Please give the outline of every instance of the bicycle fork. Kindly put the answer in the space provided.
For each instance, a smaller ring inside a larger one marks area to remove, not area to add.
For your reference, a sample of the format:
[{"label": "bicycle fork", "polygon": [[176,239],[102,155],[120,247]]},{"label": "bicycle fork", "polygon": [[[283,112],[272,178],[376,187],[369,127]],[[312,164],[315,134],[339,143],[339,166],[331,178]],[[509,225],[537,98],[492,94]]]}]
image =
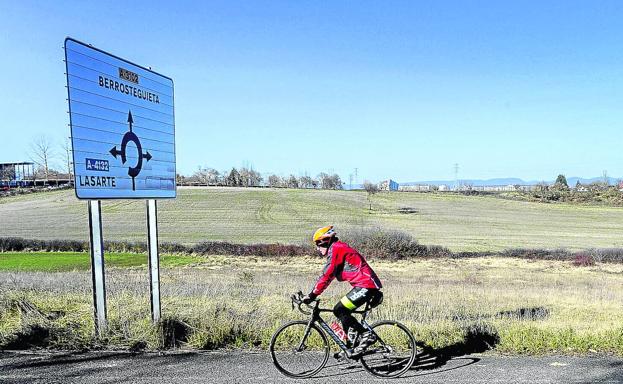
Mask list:
[{"label": "bicycle fork", "polygon": [[302,339],[299,345],[296,350],[296,352],[302,352],[305,348],[305,343],[311,331],[311,328],[313,321],[314,323],[313,319],[308,322]]}]

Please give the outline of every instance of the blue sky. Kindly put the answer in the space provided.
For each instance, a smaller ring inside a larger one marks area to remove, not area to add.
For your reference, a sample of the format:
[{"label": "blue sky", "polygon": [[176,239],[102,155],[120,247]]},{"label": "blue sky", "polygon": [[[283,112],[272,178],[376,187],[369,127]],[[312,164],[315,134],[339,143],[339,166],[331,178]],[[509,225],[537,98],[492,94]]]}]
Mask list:
[{"label": "blue sky", "polygon": [[513,177],[553,180],[558,173],[575,176],[623,175],[623,3],[618,1],[523,1],[517,2],[439,1],[326,1],[92,2],[1,1],[0,10],[3,20],[0,47],[5,56],[0,62],[3,127],[1,161],[28,160],[29,143],[42,134],[59,144],[69,134],[62,45],[67,35],[163,73],[175,80],[176,145],[178,173],[191,174],[200,164],[221,170],[248,164],[261,171],[285,175],[334,171],[345,180],[358,167],[359,181],[391,178],[401,181],[454,178],[453,163],[460,164],[459,178]]}]

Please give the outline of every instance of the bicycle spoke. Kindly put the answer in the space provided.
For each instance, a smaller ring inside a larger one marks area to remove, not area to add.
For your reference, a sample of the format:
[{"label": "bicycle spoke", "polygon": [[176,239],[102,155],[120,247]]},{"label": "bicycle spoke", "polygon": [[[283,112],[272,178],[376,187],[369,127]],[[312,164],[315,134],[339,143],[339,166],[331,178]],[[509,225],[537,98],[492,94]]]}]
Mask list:
[{"label": "bicycle spoke", "polygon": [[274,363],[281,372],[287,375],[295,377],[307,377],[312,375],[324,366],[328,357],[328,344],[325,337],[316,327],[312,327],[305,338],[305,331],[308,325],[304,322],[294,322],[285,326],[276,333],[271,342],[270,348]]},{"label": "bicycle spoke", "polygon": [[415,341],[407,328],[394,322],[387,321],[378,323],[373,326],[374,331],[380,339],[369,348],[367,352],[362,358],[362,364],[367,371],[377,376],[386,377],[396,377],[404,373],[409,369],[415,358],[416,353]]}]

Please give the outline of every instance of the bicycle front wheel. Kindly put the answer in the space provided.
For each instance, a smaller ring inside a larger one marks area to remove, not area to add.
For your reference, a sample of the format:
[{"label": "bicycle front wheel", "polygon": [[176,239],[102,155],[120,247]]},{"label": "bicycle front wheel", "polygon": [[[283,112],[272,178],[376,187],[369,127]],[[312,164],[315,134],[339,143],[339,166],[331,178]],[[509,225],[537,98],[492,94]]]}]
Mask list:
[{"label": "bicycle front wheel", "polygon": [[403,374],[409,370],[414,362],[417,354],[415,339],[409,329],[401,323],[394,321],[380,321],[371,325],[379,340],[370,346],[361,358],[361,362],[364,369],[373,375],[380,377],[397,377]]},{"label": "bicycle front wheel", "polygon": [[277,369],[283,374],[290,377],[299,378],[305,378],[313,376],[325,366],[329,357],[330,350],[328,341],[325,334],[316,324],[312,324],[308,329],[308,321],[297,320],[285,324],[275,332],[271,340],[269,348],[273,362]]}]

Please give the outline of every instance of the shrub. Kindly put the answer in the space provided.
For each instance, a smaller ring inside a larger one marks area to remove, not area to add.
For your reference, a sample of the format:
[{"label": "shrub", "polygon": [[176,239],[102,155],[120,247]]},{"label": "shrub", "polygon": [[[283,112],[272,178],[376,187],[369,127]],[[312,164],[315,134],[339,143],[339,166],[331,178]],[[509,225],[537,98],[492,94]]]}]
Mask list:
[{"label": "shrub", "polygon": [[[432,245],[428,246],[419,244],[411,235],[403,232],[378,229],[365,229],[363,230],[342,232],[341,238],[366,256],[395,260],[425,257],[429,258],[438,257],[464,258],[500,256],[534,260],[547,260],[574,261],[579,254],[565,249],[526,249],[522,248],[508,249],[501,252],[484,251],[474,252],[452,252],[445,247]],[[315,254],[313,247],[305,242],[300,245],[286,244],[240,244],[214,241],[198,243],[192,246],[169,242],[159,243],[160,254],[228,255],[237,256],[279,257],[307,256]],[[34,252],[38,251],[53,252],[89,252],[89,242],[70,240],[33,240],[16,237],[0,237],[0,252]],[[583,252],[594,262],[623,263],[623,248],[606,248],[602,249],[589,249]],[[147,242],[106,241],[104,245],[106,252],[148,253]]]},{"label": "shrub", "polygon": [[42,248],[46,251],[51,252],[57,251],[68,252],[81,252],[88,251],[89,247],[88,243],[79,241],[71,240],[52,240],[50,241],[40,241],[41,245],[37,248]]},{"label": "shrub", "polygon": [[595,261],[602,262],[623,263],[623,248],[605,248],[601,249],[589,249],[587,252],[592,256]]},{"label": "shrub", "polygon": [[118,241],[104,241],[104,247],[106,251],[111,252],[136,253],[147,253],[147,242],[140,242]]},{"label": "shrub", "polygon": [[572,253],[564,249],[557,249],[553,250],[543,249],[528,249],[519,248],[515,249],[509,249],[502,252],[501,255],[505,257],[512,257],[525,259],[544,260],[570,260],[572,257]]},{"label": "shrub", "polygon": [[225,242],[203,242],[197,244],[191,248],[192,253],[203,255],[213,255],[217,254],[222,255],[249,256],[302,256],[311,254],[311,248],[298,245],[270,244],[236,244]]},{"label": "shrub", "polygon": [[53,252],[57,251],[70,252],[83,252],[89,249],[88,243],[79,241],[71,240],[31,240],[15,237],[7,237],[5,238],[0,238],[0,252],[38,251],[42,251]]},{"label": "shrub", "polygon": [[[623,263],[623,248],[615,248],[589,249],[580,253],[575,253],[571,251],[564,249],[546,250],[548,249],[509,249],[502,252],[501,256],[527,259],[542,260],[570,260],[574,262],[574,265],[593,265],[598,262]],[[473,256],[484,256],[481,252]]]},{"label": "shrub", "polygon": [[187,246],[177,243],[168,242],[164,242],[159,244],[159,249],[161,253],[174,254],[190,254],[191,252],[191,248]]},{"label": "shrub", "polygon": [[19,251],[23,251],[24,249],[24,239],[20,238],[10,237],[6,237],[8,238],[0,238],[0,251],[2,252]]},{"label": "shrub", "polygon": [[450,256],[451,252],[446,248],[438,246],[433,246],[429,247],[420,244],[410,235],[406,233],[398,231],[389,231],[376,228],[378,229],[367,229],[349,232],[344,232],[343,239],[360,252],[366,256],[397,260],[416,257],[443,257]]},{"label": "shrub", "polygon": [[573,265],[576,266],[580,267],[593,266],[596,264],[595,260],[592,255],[585,253],[577,253],[573,261]]}]

